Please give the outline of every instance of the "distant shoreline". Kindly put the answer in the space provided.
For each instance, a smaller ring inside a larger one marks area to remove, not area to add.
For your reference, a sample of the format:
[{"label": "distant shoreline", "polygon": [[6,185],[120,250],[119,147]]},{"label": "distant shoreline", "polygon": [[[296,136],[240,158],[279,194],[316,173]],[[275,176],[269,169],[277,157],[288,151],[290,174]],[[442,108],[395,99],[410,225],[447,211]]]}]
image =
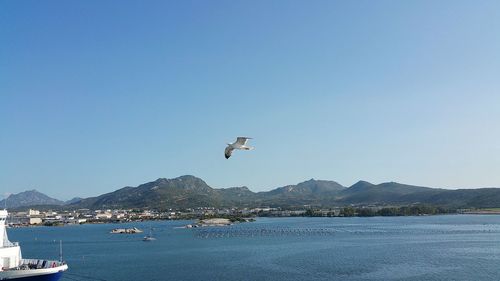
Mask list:
[{"label": "distant shoreline", "polygon": [[[189,219],[185,218],[177,219],[148,219],[128,221],[92,221],[78,224],[70,223],[63,223],[50,225],[40,224],[33,225],[17,224],[6,226],[9,228],[22,228],[55,227],[60,227],[97,224],[107,224],[111,225],[122,224],[129,224],[156,221],[191,221],[194,223],[188,224],[194,228],[198,227],[217,226],[227,226],[244,221],[246,222],[250,222],[260,218],[278,219],[291,218],[345,218],[378,217],[418,217],[429,216],[452,215],[500,215],[500,211],[470,211],[472,212],[450,213],[424,214],[410,215],[384,215],[362,216],[358,215],[350,216],[260,216],[244,218],[240,221],[230,221],[229,219],[221,218],[199,219]],[[224,219],[224,222],[216,222],[212,223],[210,222],[215,219]],[[184,228],[188,225],[181,227]]]}]

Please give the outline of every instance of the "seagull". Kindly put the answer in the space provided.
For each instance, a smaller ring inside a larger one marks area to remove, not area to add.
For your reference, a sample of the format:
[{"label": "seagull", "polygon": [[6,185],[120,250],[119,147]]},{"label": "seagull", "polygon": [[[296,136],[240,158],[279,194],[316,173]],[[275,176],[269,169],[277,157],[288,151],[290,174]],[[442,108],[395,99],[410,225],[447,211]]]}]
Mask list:
[{"label": "seagull", "polygon": [[253,148],[254,147],[246,146],[247,140],[251,139],[253,138],[245,137],[237,137],[237,140],[233,143],[228,143],[228,145],[225,149],[225,158],[228,159],[229,159],[234,149],[247,150],[252,150]]}]

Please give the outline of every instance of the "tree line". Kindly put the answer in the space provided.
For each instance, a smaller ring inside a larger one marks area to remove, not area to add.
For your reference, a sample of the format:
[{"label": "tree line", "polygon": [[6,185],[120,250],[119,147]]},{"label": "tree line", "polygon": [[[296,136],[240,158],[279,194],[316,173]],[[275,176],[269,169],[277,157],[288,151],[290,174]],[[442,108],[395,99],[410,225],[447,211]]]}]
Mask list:
[{"label": "tree line", "polygon": [[332,210],[328,212],[317,210],[309,209],[305,212],[304,216],[308,216],[312,217],[323,216],[358,217],[388,216],[405,216],[428,215],[447,214],[456,212],[456,210],[443,207],[439,207],[424,205],[415,205],[413,206],[391,207],[376,208],[360,207],[357,208],[353,207],[345,207],[336,212]]}]

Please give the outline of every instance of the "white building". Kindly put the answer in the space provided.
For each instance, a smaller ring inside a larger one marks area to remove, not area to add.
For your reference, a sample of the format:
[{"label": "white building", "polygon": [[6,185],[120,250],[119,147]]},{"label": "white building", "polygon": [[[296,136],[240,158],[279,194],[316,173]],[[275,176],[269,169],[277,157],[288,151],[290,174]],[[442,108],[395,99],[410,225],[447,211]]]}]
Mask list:
[{"label": "white building", "polygon": [[42,218],[40,217],[30,217],[29,220],[29,224],[32,225],[42,224]]},{"label": "white building", "polygon": [[112,218],[112,214],[110,213],[99,213],[101,214],[96,214],[95,217],[97,219],[110,219]]}]

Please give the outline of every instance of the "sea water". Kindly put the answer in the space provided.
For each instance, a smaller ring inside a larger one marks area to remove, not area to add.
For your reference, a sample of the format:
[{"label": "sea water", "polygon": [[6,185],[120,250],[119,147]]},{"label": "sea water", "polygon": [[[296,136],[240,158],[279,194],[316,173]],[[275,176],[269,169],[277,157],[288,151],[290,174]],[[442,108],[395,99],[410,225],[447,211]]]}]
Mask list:
[{"label": "sea water", "polygon": [[[163,221],[117,224],[95,224],[54,227],[40,227],[9,229],[10,240],[21,242],[24,257],[59,259],[59,240],[63,240],[63,255],[70,268],[61,280],[100,280],[115,281],[138,280],[221,280],[288,280],[500,280],[500,216],[488,215],[445,215],[441,216],[348,218],[259,218],[255,221],[226,227],[187,229],[182,227],[191,221]],[[110,229],[118,228],[137,227],[146,231],[141,234],[110,234]],[[157,241],[142,242],[143,235],[149,234],[150,228]]]}]

